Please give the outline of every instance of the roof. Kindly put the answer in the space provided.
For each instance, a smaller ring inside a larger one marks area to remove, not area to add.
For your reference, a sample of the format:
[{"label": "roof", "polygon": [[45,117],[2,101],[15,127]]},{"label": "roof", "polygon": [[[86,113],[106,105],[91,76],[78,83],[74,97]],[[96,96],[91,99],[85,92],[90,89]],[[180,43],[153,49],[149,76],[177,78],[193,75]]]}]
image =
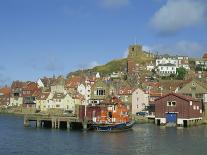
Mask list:
[{"label": "roof", "polygon": [[71,77],[67,80],[65,85],[67,89],[68,88],[77,88],[78,86],[79,85],[84,82],[85,82],[85,78],[78,76],[73,76]]},{"label": "roof", "polygon": [[187,96],[180,94],[174,93],[170,93],[168,94],[167,94],[155,100],[155,102],[159,100],[172,95],[187,101],[192,101],[199,102],[199,100],[197,100],[189,96]]},{"label": "roof", "polygon": [[5,95],[9,95],[11,91],[12,90],[8,87],[2,87],[4,88],[0,88],[0,93],[1,93]]},{"label": "roof", "polygon": [[78,99],[83,101],[85,98],[84,96],[79,93],[77,93],[73,95],[74,100],[75,99]]},{"label": "roof", "polygon": [[107,97],[104,101],[103,101],[99,104],[106,105],[110,105],[123,104],[123,102],[121,100],[114,96],[110,97],[112,96]]},{"label": "roof", "polygon": [[37,96],[37,100],[46,100],[50,94],[49,92],[42,92]]},{"label": "roof", "polygon": [[22,88],[27,84],[25,82],[17,81],[13,81],[12,85],[11,86],[12,89],[21,88]]},{"label": "roof", "polygon": [[202,58],[206,60],[207,58],[207,53],[205,53]]},{"label": "roof", "polygon": [[53,82],[57,79],[55,77],[51,78],[44,77],[44,78],[41,79],[41,80],[45,87],[49,87],[52,83],[55,83]]}]

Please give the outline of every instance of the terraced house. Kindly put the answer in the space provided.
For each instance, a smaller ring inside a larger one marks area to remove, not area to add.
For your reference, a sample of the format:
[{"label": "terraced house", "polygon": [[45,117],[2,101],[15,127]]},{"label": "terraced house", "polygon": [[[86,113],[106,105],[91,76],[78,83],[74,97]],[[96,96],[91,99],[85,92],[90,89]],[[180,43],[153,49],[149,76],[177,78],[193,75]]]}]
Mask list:
[{"label": "terraced house", "polygon": [[98,104],[104,100],[105,98],[106,100],[106,97],[110,95],[110,84],[106,81],[108,80],[103,80],[99,79],[99,81],[98,79],[92,87],[91,90],[91,97],[89,101],[90,104]]}]

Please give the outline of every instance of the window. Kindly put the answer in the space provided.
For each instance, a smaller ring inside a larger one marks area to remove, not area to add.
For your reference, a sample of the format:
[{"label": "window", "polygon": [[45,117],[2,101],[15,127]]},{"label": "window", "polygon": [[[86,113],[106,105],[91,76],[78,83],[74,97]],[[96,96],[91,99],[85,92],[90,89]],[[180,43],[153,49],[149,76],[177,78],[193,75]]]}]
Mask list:
[{"label": "window", "polygon": [[105,90],[101,89],[98,89],[96,92],[97,96],[104,96],[105,94]]},{"label": "window", "polygon": [[171,106],[172,107],[176,106],[176,101],[168,101],[167,104],[167,106]]},{"label": "window", "polygon": [[183,94],[183,95],[192,97],[192,94]]},{"label": "window", "polygon": [[192,101],[190,101],[190,106],[192,106]]},{"label": "window", "polygon": [[194,95],[196,96],[195,97],[199,99],[203,98],[203,94],[199,93]]}]

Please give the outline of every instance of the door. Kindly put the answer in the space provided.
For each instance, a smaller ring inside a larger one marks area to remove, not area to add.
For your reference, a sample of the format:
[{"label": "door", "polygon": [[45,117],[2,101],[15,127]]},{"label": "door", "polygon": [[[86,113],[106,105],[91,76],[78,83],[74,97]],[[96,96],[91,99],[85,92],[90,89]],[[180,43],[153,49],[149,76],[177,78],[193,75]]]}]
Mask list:
[{"label": "door", "polygon": [[175,113],[167,113],[166,116],[167,114],[166,119],[167,123],[177,123],[177,114]]}]

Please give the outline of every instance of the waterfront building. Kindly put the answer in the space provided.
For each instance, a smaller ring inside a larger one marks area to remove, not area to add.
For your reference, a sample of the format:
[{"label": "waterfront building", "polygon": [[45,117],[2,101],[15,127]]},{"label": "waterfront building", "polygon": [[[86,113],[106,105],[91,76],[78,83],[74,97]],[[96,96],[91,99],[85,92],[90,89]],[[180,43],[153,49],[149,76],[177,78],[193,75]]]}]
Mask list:
[{"label": "waterfront building", "polygon": [[47,103],[48,103],[50,99],[52,99],[53,94],[49,92],[41,92],[40,94],[36,99],[36,109],[42,111],[47,111]]},{"label": "waterfront building", "polygon": [[98,104],[104,100],[104,98],[105,100],[108,95],[109,97],[110,91],[110,85],[107,80],[104,80],[101,79],[97,80],[91,88],[91,97],[89,101],[90,104]]},{"label": "waterfront building", "polygon": [[22,91],[23,103],[23,107],[30,108],[35,108],[36,106],[36,97],[39,95],[40,91],[36,82],[26,82],[26,85],[23,86]]},{"label": "waterfront building", "polygon": [[202,102],[193,98],[189,96],[182,95],[180,94],[171,93],[166,95],[165,95],[155,100],[155,120],[156,124],[161,125],[175,124],[179,126],[188,126],[191,122],[195,123],[201,120],[202,120],[203,108]]},{"label": "waterfront building", "polygon": [[23,104],[23,98],[22,94],[23,96],[22,91],[24,85],[25,87],[26,83],[19,81],[13,81],[12,86],[11,84],[11,89],[10,102],[9,106],[19,106]]},{"label": "waterfront building", "polygon": [[67,111],[70,113],[74,114],[75,112],[75,101],[72,97],[71,95],[62,93],[55,93],[53,96],[46,105],[47,109],[58,109],[62,110]]},{"label": "waterfront building", "polygon": [[139,88],[135,90],[132,94],[132,114],[134,114],[134,115],[138,112],[145,110],[148,105],[149,107],[149,94],[142,90],[142,89]]},{"label": "waterfront building", "polygon": [[8,87],[2,87],[4,88],[0,88],[0,107],[8,108],[7,107],[9,106],[10,102],[10,97],[11,89]]},{"label": "waterfront building", "polygon": [[118,96],[121,101],[125,104],[130,112],[131,114],[132,112],[132,94],[134,90],[134,89],[129,86],[125,87],[123,87],[118,90]]}]

